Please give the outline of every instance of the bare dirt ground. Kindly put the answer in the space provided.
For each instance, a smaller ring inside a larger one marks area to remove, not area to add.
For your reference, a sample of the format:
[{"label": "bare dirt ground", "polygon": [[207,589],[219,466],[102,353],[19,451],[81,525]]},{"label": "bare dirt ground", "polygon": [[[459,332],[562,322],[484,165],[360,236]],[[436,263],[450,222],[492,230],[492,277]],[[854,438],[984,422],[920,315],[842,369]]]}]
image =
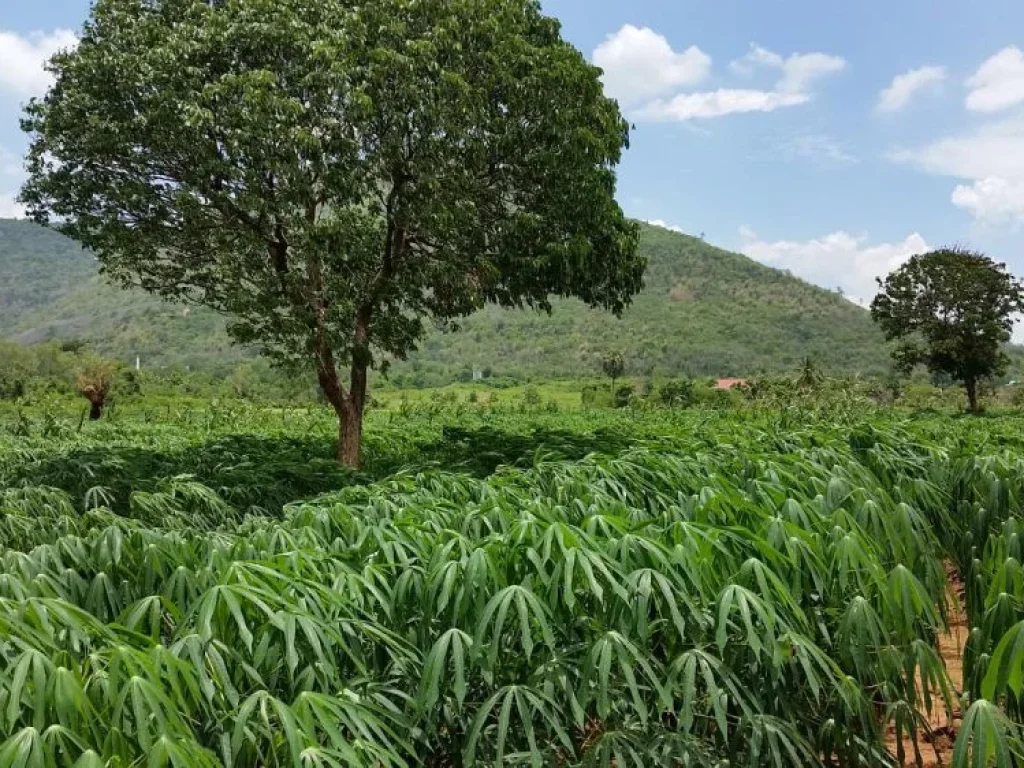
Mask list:
[{"label": "bare dirt ground", "polygon": [[[949,765],[957,731],[960,725],[962,714],[959,710],[958,700],[963,688],[963,652],[969,633],[963,599],[963,588],[958,574],[950,563],[946,566],[950,592],[950,606],[949,627],[938,639],[938,648],[953,686],[954,705],[958,708],[952,713],[947,713],[940,697],[935,698],[936,706],[928,716],[928,729],[918,729],[917,736],[924,768],[937,768]],[[914,753],[913,740],[908,736],[904,736],[903,742],[906,757],[903,766],[909,767],[917,765]],[[894,729],[890,726],[886,735],[886,747],[894,757],[897,753],[897,742]]]}]

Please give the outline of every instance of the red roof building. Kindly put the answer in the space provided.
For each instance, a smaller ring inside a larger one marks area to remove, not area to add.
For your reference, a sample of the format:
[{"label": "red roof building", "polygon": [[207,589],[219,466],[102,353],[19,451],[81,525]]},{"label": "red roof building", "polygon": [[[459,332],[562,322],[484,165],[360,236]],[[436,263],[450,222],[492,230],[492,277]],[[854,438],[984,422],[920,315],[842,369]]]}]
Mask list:
[{"label": "red roof building", "polygon": [[715,390],[729,390],[737,387],[744,388],[748,386],[747,380],[740,378],[725,378],[717,380],[713,387]]}]

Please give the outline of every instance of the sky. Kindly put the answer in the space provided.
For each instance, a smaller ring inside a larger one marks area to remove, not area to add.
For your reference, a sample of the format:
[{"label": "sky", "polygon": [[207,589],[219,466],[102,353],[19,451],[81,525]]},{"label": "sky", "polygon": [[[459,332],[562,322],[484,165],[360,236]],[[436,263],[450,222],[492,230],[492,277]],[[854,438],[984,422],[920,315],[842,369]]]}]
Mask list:
[{"label": "sky", "polygon": [[[672,0],[542,0],[545,12],[563,21],[563,35],[604,71],[604,84],[634,126],[630,147],[619,170],[619,202],[629,215],[694,234],[864,302],[874,294],[875,281],[913,254],[954,243],[985,252],[1024,276],[1024,4],[1017,0]],[[42,63],[56,49],[71,45],[89,10],[89,0],[41,0],[26,3],[0,2],[0,216],[20,214],[14,198],[22,177],[21,159],[26,143],[18,127],[21,104],[48,87]]]}]

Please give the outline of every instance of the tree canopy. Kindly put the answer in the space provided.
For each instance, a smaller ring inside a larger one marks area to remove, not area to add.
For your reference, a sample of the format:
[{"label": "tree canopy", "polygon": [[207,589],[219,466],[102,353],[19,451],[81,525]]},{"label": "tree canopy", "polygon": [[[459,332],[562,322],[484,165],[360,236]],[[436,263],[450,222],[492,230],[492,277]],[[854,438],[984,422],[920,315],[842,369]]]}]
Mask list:
[{"label": "tree canopy", "polygon": [[94,251],[109,278],[171,298],[203,304],[229,315],[231,336],[283,361],[309,361],[340,420],[339,459],[357,465],[367,369],[407,355],[425,331],[424,319],[448,324],[487,303],[547,309],[550,296],[577,296],[589,305],[620,313],[641,286],[644,261],[637,253],[637,233],[615,201],[615,166],[628,142],[628,128],[615,102],[603,96],[598,70],[560,36],[559,25],[530,0],[384,0],[370,4],[313,0],[97,0],[76,49],[53,57],[55,84],[44,99],[30,102],[22,125],[32,138],[24,200],[36,220],[50,222]]},{"label": "tree canopy", "polygon": [[611,379],[612,386],[613,390],[615,380],[623,375],[625,368],[624,355],[620,352],[615,351],[604,354],[601,362],[603,373]]},{"label": "tree canopy", "polygon": [[1024,307],[1024,292],[1019,281],[1005,270],[1005,266],[982,254],[956,247],[914,256],[879,283],[881,290],[871,304],[872,315],[890,341],[901,341],[892,354],[899,369],[907,370],[922,363],[932,372],[944,374],[964,383],[971,412],[978,412],[977,385],[983,379],[1005,372],[1009,360],[1002,348],[1010,339],[1013,326],[1013,315]]}]

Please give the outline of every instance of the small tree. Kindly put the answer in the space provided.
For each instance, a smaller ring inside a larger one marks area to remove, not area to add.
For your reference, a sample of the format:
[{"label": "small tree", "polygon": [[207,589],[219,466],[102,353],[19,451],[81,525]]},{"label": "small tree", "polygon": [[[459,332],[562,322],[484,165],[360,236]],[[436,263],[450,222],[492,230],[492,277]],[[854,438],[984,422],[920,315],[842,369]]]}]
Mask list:
[{"label": "small tree", "polygon": [[610,352],[603,357],[601,363],[602,369],[605,375],[609,377],[611,381],[611,386],[610,390],[614,396],[615,390],[615,381],[624,374],[624,359],[621,352]]},{"label": "small tree", "polygon": [[1024,385],[1017,383],[1011,389],[1010,398],[1011,404],[1016,407],[1020,407],[1024,406]]},{"label": "small tree", "polygon": [[816,391],[825,378],[819,369],[811,357],[807,355],[802,363],[800,372],[795,383],[802,392],[811,392]]},{"label": "small tree", "polygon": [[899,370],[894,368],[887,373],[884,382],[884,386],[889,396],[892,403],[896,402],[901,398],[903,391],[903,385]]},{"label": "small tree", "polygon": [[102,417],[104,408],[113,383],[115,368],[113,364],[103,360],[95,359],[84,362],[75,372],[75,384],[80,394],[88,400],[90,404],[89,420],[97,420]]},{"label": "small tree", "polygon": [[597,395],[597,388],[593,385],[584,385],[581,391],[581,401],[582,409],[586,412],[595,404]]},{"label": "small tree", "polygon": [[881,290],[871,304],[872,316],[885,333],[887,340],[900,342],[892,354],[898,369],[907,372],[917,364],[924,364],[934,374],[945,374],[964,384],[970,413],[979,413],[978,386],[984,378],[1001,375],[1009,362],[1001,347],[1010,339],[1014,314],[1024,308],[1024,291],[1019,281],[1006,271],[1005,266],[981,254],[957,246],[915,256],[879,283]]},{"label": "small tree", "polygon": [[530,408],[535,408],[541,405],[542,401],[542,398],[535,385],[530,384],[524,389],[522,396],[522,401],[524,405]]},{"label": "small tree", "polygon": [[637,253],[637,230],[615,202],[615,167],[628,140],[628,126],[614,101],[603,95],[599,71],[561,37],[558,22],[543,15],[536,0],[325,2],[321,0],[95,0],[77,49],[56,55],[49,65],[56,82],[43,101],[30,102],[22,127],[31,134],[29,178],[20,195],[37,221],[58,220],[60,229],[94,251],[108,277],[173,299],[206,304],[230,317],[229,333],[278,360],[310,366],[339,421],[338,459],[358,467],[369,370],[407,355],[423,335],[425,318],[444,326],[492,301],[505,306],[550,309],[549,296],[571,296],[618,314],[640,288],[644,261]]}]

